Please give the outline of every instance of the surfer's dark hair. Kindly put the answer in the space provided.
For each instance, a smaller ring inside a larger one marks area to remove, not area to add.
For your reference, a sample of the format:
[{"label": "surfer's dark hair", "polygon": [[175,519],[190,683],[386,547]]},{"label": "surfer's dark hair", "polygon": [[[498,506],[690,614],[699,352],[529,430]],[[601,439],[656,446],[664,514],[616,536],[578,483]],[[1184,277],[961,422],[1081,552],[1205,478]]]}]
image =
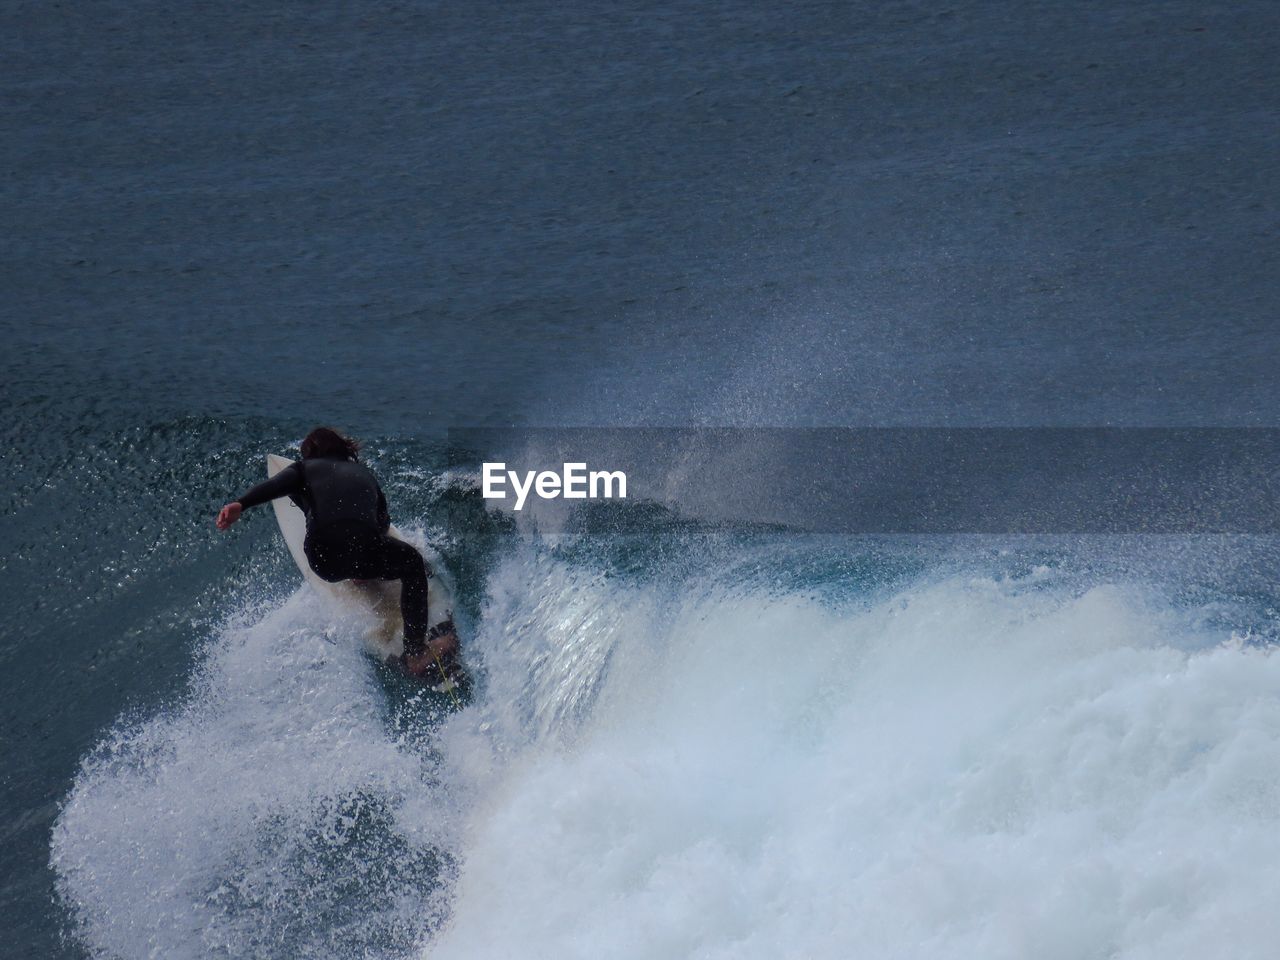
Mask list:
[{"label": "surfer's dark hair", "polygon": [[321,426],[312,430],[301,443],[300,450],[303,459],[322,457],[341,457],[353,461],[357,460],[360,446],[359,441],[348,437],[329,427]]}]

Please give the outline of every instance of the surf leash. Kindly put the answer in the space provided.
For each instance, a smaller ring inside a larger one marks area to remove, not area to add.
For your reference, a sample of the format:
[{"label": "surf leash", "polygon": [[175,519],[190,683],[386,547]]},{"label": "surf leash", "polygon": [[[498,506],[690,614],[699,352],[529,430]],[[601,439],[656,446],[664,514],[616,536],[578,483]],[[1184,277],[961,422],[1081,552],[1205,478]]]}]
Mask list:
[{"label": "surf leash", "polygon": [[461,709],[460,701],[455,691],[456,683],[446,674],[439,654],[435,654],[434,659],[441,676],[444,683],[445,689],[451,696],[455,709]]},{"label": "surf leash", "polygon": [[[456,684],[445,670],[439,653],[434,653],[433,656],[443,684],[445,691],[449,693],[457,710],[461,708],[460,702],[455,691]],[[453,624],[451,615],[445,620],[428,629],[425,639],[428,643],[432,640],[449,633],[453,633],[456,643],[456,629]]]}]

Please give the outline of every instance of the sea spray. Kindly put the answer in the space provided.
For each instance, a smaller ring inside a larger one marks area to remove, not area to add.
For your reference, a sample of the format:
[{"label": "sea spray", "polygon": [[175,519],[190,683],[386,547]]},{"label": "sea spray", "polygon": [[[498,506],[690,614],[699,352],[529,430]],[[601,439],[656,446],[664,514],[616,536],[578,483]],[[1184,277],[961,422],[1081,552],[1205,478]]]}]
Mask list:
[{"label": "sea spray", "polygon": [[260,619],[248,614],[213,636],[188,700],[138,721],[123,720],[82,767],[54,831],[52,860],[79,936],[94,956],[532,957],[913,958],[1263,956],[1280,932],[1268,902],[1280,883],[1280,664],[1270,646],[1234,639],[1219,617],[1173,603],[1160,590],[1009,559],[1016,576],[991,573],[991,557],[911,573],[886,558],[857,561],[858,543],[806,542],[684,556],[669,566],[636,560],[625,543],[596,552],[580,538],[515,541],[488,574],[485,604],[468,648],[481,677],[474,702],[448,719],[409,727],[351,625],[331,624],[303,592]]},{"label": "sea spray", "polygon": [[[480,772],[451,919],[426,953],[430,958],[520,957],[709,958],[993,958],[1111,956],[1127,958],[1263,956],[1280,933],[1270,902],[1280,880],[1280,657],[1208,629],[1152,592],[1128,586],[1052,583],[1042,570],[1020,582],[962,575],[924,581],[871,602],[835,604],[702,581],[669,597],[669,617],[647,623],[660,637],[626,636],[653,656],[614,656],[586,721],[569,743],[536,726],[502,727],[506,763]],[[504,605],[503,617],[537,621],[548,599],[530,597],[523,610]],[[525,691],[535,701],[551,687],[539,678]],[[617,610],[632,606],[622,590]]]},{"label": "sea spray", "polygon": [[54,831],[51,858],[80,939],[94,956],[233,957],[354,956],[353,947],[380,956],[396,956],[423,939],[440,912],[429,901],[453,862],[450,814],[419,751],[399,736],[375,683],[376,666],[362,651],[358,624],[330,624],[306,588],[257,623],[231,622],[210,643],[189,700],[136,723],[123,721],[83,764]]}]

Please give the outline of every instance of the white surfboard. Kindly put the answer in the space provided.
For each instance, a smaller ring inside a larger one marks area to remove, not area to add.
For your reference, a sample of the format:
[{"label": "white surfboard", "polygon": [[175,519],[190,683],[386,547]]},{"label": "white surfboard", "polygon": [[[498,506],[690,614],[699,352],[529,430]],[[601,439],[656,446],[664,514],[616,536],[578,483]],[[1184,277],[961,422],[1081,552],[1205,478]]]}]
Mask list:
[{"label": "white surfboard", "polygon": [[[400,610],[400,581],[375,581],[330,583],[322,579],[311,569],[304,552],[306,528],[305,515],[287,496],[271,501],[277,521],[292,557],[307,581],[324,597],[341,606],[355,606],[372,612],[377,619],[364,638],[371,651],[385,659],[396,657],[403,653],[403,626]],[[439,559],[430,548],[422,551],[434,574],[429,581],[428,598],[428,626],[432,627],[452,618],[453,596],[444,577]],[[270,478],[294,461],[274,454],[267,457],[267,473]],[[393,525],[388,534],[402,540],[406,540]]]}]

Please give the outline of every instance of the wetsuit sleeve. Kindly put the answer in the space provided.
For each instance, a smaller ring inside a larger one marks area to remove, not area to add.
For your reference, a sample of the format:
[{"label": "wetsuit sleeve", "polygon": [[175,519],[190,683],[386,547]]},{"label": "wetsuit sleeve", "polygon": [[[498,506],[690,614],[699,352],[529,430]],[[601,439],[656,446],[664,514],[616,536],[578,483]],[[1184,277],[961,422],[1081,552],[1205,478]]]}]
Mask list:
[{"label": "wetsuit sleeve", "polygon": [[390,526],[390,520],[389,513],[385,497],[380,487],[378,487],[378,496],[377,520],[380,531],[386,532]]},{"label": "wetsuit sleeve", "polygon": [[246,509],[286,495],[296,495],[302,491],[302,476],[298,464],[294,463],[278,472],[272,477],[256,485],[237,500]]}]

